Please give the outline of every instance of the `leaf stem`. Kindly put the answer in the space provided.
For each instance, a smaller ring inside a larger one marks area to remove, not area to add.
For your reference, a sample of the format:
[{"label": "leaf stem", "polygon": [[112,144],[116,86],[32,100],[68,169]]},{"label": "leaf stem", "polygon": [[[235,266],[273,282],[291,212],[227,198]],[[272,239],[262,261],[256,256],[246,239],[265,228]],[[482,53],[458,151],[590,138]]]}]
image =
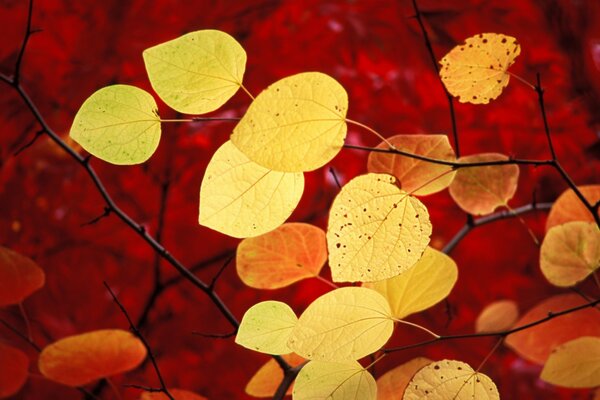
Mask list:
[{"label": "leaf stem", "polygon": [[509,73],[508,74],[521,82],[527,86],[531,89],[535,91],[537,91],[537,90],[536,86],[532,84],[528,81],[518,75],[511,72],[507,70],[503,72]]},{"label": "leaf stem", "polygon": [[404,320],[400,319],[392,318],[392,320],[399,323],[417,328],[427,333],[432,336],[436,339],[440,339],[441,336],[436,334],[430,330],[420,325]]},{"label": "leaf stem", "polygon": [[498,341],[495,344],[490,351],[485,357],[479,365],[476,370],[476,372],[479,372],[481,369],[493,354],[504,340],[504,337],[500,337]]},{"label": "leaf stem", "polygon": [[388,145],[390,149],[396,150],[395,146],[391,143],[383,136],[378,132],[372,128],[360,122],[347,118],[345,120],[347,123],[355,125],[360,127],[372,133]]},{"label": "leaf stem", "polygon": [[240,87],[254,102],[255,98],[249,91],[241,82],[240,85]]}]

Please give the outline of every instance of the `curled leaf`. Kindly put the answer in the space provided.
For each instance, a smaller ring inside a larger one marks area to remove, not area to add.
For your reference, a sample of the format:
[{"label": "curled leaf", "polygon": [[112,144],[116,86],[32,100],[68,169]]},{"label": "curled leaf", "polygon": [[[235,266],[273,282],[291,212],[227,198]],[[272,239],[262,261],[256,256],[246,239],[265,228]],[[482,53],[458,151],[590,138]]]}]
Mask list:
[{"label": "curled leaf", "polygon": [[498,332],[510,329],[514,326],[519,316],[519,311],[518,306],[513,300],[501,300],[489,304],[482,310],[476,320],[475,331],[479,333],[488,332]]},{"label": "curled leaf", "polygon": [[596,337],[584,336],[565,343],[559,346],[553,350],[545,364],[540,377],[544,381],[556,385],[571,388],[592,388],[600,385],[600,337]]},{"label": "curled leaf", "polygon": [[[557,225],[561,225],[573,221],[579,221],[594,222],[593,216],[581,201],[572,189],[569,188],[560,195],[552,206],[546,222],[546,231]],[[600,185],[585,185],[577,187],[584,197],[593,205],[600,200]],[[600,213],[600,209],[596,211]]]},{"label": "curled leaf", "polygon": [[[245,392],[251,396],[261,398],[272,398],[275,394],[284,376],[281,366],[273,359],[271,359],[261,367],[252,377],[245,388]],[[305,360],[294,353],[281,356],[292,368],[302,364]],[[293,388],[293,382],[286,394],[291,396]]]},{"label": "curled leaf", "polygon": [[2,306],[20,303],[34,292],[44,286],[45,280],[45,275],[42,269],[32,260],[10,249],[0,246],[0,306]]},{"label": "curled leaf", "polygon": [[310,400],[319,399],[342,400],[375,400],[377,391],[376,383],[372,375],[357,362],[352,362],[344,363],[325,361],[310,361],[298,374],[293,392],[293,396],[294,400]]}]

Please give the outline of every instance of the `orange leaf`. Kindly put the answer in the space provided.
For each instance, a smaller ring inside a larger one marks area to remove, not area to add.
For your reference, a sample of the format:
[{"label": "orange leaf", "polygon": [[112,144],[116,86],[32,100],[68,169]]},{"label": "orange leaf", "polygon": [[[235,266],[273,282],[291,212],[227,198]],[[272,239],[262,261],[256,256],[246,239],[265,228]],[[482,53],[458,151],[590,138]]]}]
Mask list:
[{"label": "orange leaf", "polygon": [[[193,392],[181,389],[170,389],[169,387],[169,392],[175,400],[207,400],[206,397],[193,393]],[[169,400],[168,396],[161,392],[145,392],[141,394],[140,400]]]},{"label": "orange leaf", "polygon": [[[277,389],[283,378],[283,372],[280,366],[274,359],[271,359],[266,363],[255,373],[246,386],[245,391],[249,395],[254,397],[263,398],[273,397]],[[292,368],[303,363],[305,359],[294,353],[281,356]],[[291,395],[293,388],[293,384],[288,388],[287,395]]]},{"label": "orange leaf", "polygon": [[[449,188],[449,192],[460,208],[473,215],[483,215],[491,213],[499,206],[506,206],[516,191],[519,174],[519,169],[517,165],[502,165],[498,166],[491,166],[460,168],[457,172]],[[462,157],[458,160],[463,163],[469,163],[508,160],[507,156],[496,153],[486,153]]]},{"label": "orange leaf", "polygon": [[274,289],[284,287],[303,279],[317,276],[327,259],[327,251],[325,233],[321,228],[305,223],[287,223],[274,230],[260,236],[244,239],[239,245],[237,251],[236,266],[239,277],[248,286],[261,289]]},{"label": "orange leaf", "polygon": [[0,246],[0,306],[20,303],[27,297],[44,285],[45,279],[45,275],[42,269],[32,260],[10,249]]},{"label": "orange leaf", "polygon": [[[505,343],[522,357],[540,365],[545,363],[552,350],[557,346],[581,336],[600,336],[600,310],[592,308],[587,308],[555,318],[544,323],[508,336]],[[555,313],[587,303],[577,294],[563,294],[546,299],[525,314],[514,326],[518,327],[548,316],[550,312]]]},{"label": "orange leaf", "polygon": [[[594,222],[593,217],[577,196],[572,189],[566,189],[558,198],[551,208],[546,224],[546,232],[554,226],[573,221],[581,221]],[[600,200],[600,185],[587,185],[578,187],[583,196],[593,205]]]},{"label": "orange leaf", "polygon": [[[455,174],[450,166],[430,163],[396,154],[376,152],[370,152],[367,166],[368,172],[379,173],[386,173],[394,176],[398,179],[401,189],[412,194],[422,196],[438,192],[448,187]],[[387,139],[392,144],[399,150],[433,158],[451,161],[455,161],[456,157],[446,135],[397,135]],[[382,142],[377,148],[389,148],[388,143]]]},{"label": "orange leaf", "polygon": [[476,332],[500,332],[512,328],[519,317],[519,310],[517,304],[511,300],[501,300],[489,304],[483,309],[477,318],[476,323]]},{"label": "orange leaf", "polygon": [[419,370],[433,362],[429,359],[424,357],[418,357],[398,366],[382,375],[377,381],[377,400],[402,400],[406,387],[414,376]]},{"label": "orange leaf", "polygon": [[0,398],[6,398],[11,396],[18,392],[25,383],[28,377],[28,370],[29,360],[26,354],[20,350],[16,348],[0,343]]},{"label": "orange leaf", "polygon": [[137,367],[146,358],[146,350],[142,342],[128,331],[115,329],[113,330],[100,330],[72,336],[57,341],[44,348],[40,355],[38,363],[40,372],[49,379],[70,386],[78,386],[86,384],[98,379],[128,371]]}]

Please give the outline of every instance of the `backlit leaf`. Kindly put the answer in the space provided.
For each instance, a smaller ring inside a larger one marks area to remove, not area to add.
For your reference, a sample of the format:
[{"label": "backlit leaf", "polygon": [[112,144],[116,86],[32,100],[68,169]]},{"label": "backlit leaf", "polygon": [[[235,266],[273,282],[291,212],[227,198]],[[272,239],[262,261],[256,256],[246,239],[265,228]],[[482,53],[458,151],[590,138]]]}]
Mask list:
[{"label": "backlit leaf", "polygon": [[[169,388],[169,392],[175,400],[207,400],[206,397],[197,394],[187,390],[179,389],[173,389]],[[139,400],[169,400],[169,398],[166,394],[158,392],[143,392]]]},{"label": "backlit leaf", "polygon": [[[578,311],[557,317],[540,325],[529,328],[510,335],[506,339],[505,343],[522,357],[540,365],[544,364],[552,350],[559,345],[581,336],[600,336],[600,325],[599,310],[592,308],[586,308]],[[556,313],[571,308],[585,304],[586,300],[575,294],[563,294],[546,299],[529,311],[516,323],[514,327],[519,327],[546,317],[551,313]]]},{"label": "backlit leaf", "polygon": [[112,85],[98,90],[85,101],[77,113],[70,131],[71,138],[78,143],[87,151],[94,156],[107,162],[119,165],[130,165],[142,163],[149,159],[158,146],[161,135],[161,125],[155,100],[150,94],[139,88],[127,85]]},{"label": "backlit leaf", "polygon": [[29,374],[28,370],[29,364],[29,360],[26,354],[20,350],[11,346],[6,345],[0,342],[0,398],[7,398],[18,392],[23,386],[27,380]]},{"label": "backlit leaf", "polygon": [[[518,165],[508,165],[459,168],[449,188],[449,192],[457,204],[465,211],[474,215],[483,215],[491,213],[499,206],[506,206],[508,201],[512,198],[517,188],[519,173]],[[507,160],[507,156],[496,153],[486,153],[462,157],[458,161],[464,163],[471,163]]]},{"label": "backlit leaf", "polygon": [[241,238],[261,235],[278,227],[290,216],[300,200],[304,187],[304,178],[302,173],[288,173],[269,170],[251,161],[228,140],[216,151],[206,169],[200,192],[200,202],[199,223],[203,225],[233,237]]},{"label": "backlit leaf", "polygon": [[475,331],[479,333],[488,332],[498,332],[510,329],[514,326],[519,316],[519,311],[518,306],[513,300],[501,300],[489,304],[483,309],[477,318],[476,323]]},{"label": "backlit leaf", "polygon": [[10,249],[0,246],[0,306],[18,304],[34,292],[44,286],[45,280],[45,275],[42,269],[32,260]]},{"label": "backlit leaf", "polygon": [[310,304],[300,317],[296,326],[292,331],[288,344],[293,351],[307,359],[342,362],[356,360],[376,351],[384,345],[392,334],[394,324],[391,318],[391,312],[386,299],[374,290],[361,287],[345,287],[334,290],[323,295]]},{"label": "backlit leaf", "polygon": [[376,383],[372,375],[357,362],[342,363],[325,361],[311,361],[299,372],[293,392],[293,400],[315,400],[319,399],[328,400],[376,400],[377,388]]},{"label": "backlit leaf", "polygon": [[203,114],[217,109],[236,93],[242,84],[246,61],[246,53],[240,44],[232,37],[224,32],[216,30],[203,30],[189,33],[172,40],[147,49],[143,53],[145,65],[152,86],[161,99],[172,108],[180,112],[190,114]]},{"label": "backlit leaf", "polygon": [[237,248],[236,265],[238,275],[245,284],[251,287],[263,289],[274,289],[284,287],[300,280],[317,276],[327,259],[327,250],[325,232],[316,226],[304,223],[286,223],[274,230],[259,236],[242,240]]},{"label": "backlit leaf", "polygon": [[433,362],[429,359],[424,357],[418,357],[409,361],[390,370],[377,379],[377,400],[402,400],[406,388],[413,377],[419,370]]},{"label": "backlit leaf", "polygon": [[[272,398],[275,394],[284,376],[283,372],[280,365],[273,359],[271,359],[266,363],[255,373],[246,386],[245,391],[248,395],[260,398]],[[306,360],[294,353],[281,356],[292,368],[301,364]],[[288,389],[287,395],[291,395],[293,388],[293,382]]]},{"label": "backlit leaf", "polygon": [[429,242],[432,228],[427,209],[417,198],[410,196],[395,185],[395,177],[385,174],[367,174],[356,177],[345,185],[334,200],[330,211],[327,235],[329,258],[333,281],[337,282],[354,281],[375,281],[394,277],[413,266],[421,257]]},{"label": "backlit leaf", "polygon": [[294,172],[310,171],[318,168],[330,161],[342,148],[347,130],[345,119],[348,106],[348,99],[344,88],[336,81],[327,75],[316,72],[308,72],[287,77],[274,83],[256,97],[242,119],[234,129],[231,140],[240,150],[252,160],[267,168],[279,171]]},{"label": "backlit leaf", "polygon": [[510,75],[507,71],[520,53],[520,45],[514,37],[493,33],[483,33],[466,39],[464,43],[453,48],[440,62],[442,66],[440,73],[441,78],[447,90],[462,103],[485,104],[499,96],[508,84]]},{"label": "backlit leaf", "polygon": [[440,251],[427,247],[420,260],[411,268],[397,276],[381,281],[363,284],[363,286],[371,288],[379,292],[388,300],[394,317],[400,319],[417,312],[427,309],[447,297],[457,280],[458,274],[458,268],[452,259]]},{"label": "backlit leaf", "polygon": [[562,287],[572,286],[583,280],[600,266],[600,230],[595,222],[574,221],[553,227],[548,231],[542,243],[540,253],[540,269],[548,281],[554,285]]},{"label": "backlit leaf", "polygon": [[114,329],[112,330],[99,330],[64,338],[53,343],[44,348],[39,357],[38,364],[40,372],[48,379],[70,386],[81,386],[99,379],[128,371],[138,367],[146,356],[146,349],[141,341],[129,332],[122,330]]},{"label": "backlit leaf", "polygon": [[[400,187],[405,191],[418,196],[422,196],[438,192],[448,187],[453,178],[455,173],[450,166],[426,162],[396,154],[376,152],[371,152],[369,155],[367,168],[370,173],[386,173],[395,176],[398,180]],[[397,135],[386,139],[399,150],[442,160],[455,161],[456,157],[446,135]],[[389,148],[388,143],[382,142],[377,148]]]},{"label": "backlit leaf", "polygon": [[600,385],[600,337],[596,337],[584,336],[565,343],[553,350],[545,364],[540,377],[542,380],[555,385],[572,388],[592,388]]},{"label": "backlit leaf", "polygon": [[266,301],[256,304],[246,311],[239,327],[235,341],[237,344],[256,351],[268,354],[285,354],[293,352],[288,346],[288,339],[292,330],[296,325],[298,320],[294,312],[287,304],[276,301]]},{"label": "backlit leaf", "polygon": [[[554,226],[563,224],[567,222],[576,221],[581,221],[594,222],[593,216],[577,196],[573,190],[569,188],[560,195],[553,205],[549,213],[546,224],[546,230],[548,231]],[[592,205],[600,200],[600,185],[586,185],[577,187],[582,194]]]},{"label": "backlit leaf", "polygon": [[418,371],[413,378],[406,389],[403,400],[419,400],[423,399],[442,400],[498,400],[500,397],[496,386],[492,380],[487,376],[481,373],[475,371],[467,364],[459,361],[449,360],[443,360],[434,362]]}]

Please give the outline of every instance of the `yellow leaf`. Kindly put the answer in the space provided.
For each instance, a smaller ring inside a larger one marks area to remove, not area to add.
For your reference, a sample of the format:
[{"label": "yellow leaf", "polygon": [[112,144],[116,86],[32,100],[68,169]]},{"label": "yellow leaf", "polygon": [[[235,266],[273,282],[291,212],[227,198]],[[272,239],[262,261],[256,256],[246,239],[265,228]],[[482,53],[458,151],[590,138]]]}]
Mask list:
[{"label": "yellow leaf", "polygon": [[[499,206],[506,206],[508,201],[512,198],[517,188],[519,173],[518,165],[507,165],[460,168],[457,172],[449,188],[450,195],[461,208],[468,213],[475,215],[483,215],[491,213]],[[459,158],[459,162],[468,163],[486,162],[504,160],[508,160],[507,156],[496,153],[483,153]]]},{"label": "yellow leaf", "polygon": [[146,356],[146,349],[141,341],[129,332],[116,329],[111,330],[99,330],[64,338],[51,344],[44,348],[39,357],[38,364],[40,372],[48,379],[70,386],[81,386],[99,379],[131,370],[139,366]]},{"label": "yellow leaf", "polygon": [[10,249],[0,246],[0,306],[15,304],[21,303],[26,298],[39,289],[45,284],[45,275],[43,270],[32,260]]},{"label": "yellow leaf", "polygon": [[412,378],[419,370],[433,362],[429,359],[424,357],[418,357],[409,361],[390,370],[377,379],[377,400],[402,400],[406,388]]},{"label": "yellow leaf", "polygon": [[388,300],[394,317],[400,319],[417,312],[427,309],[447,297],[457,280],[458,274],[458,269],[455,263],[450,257],[435,249],[427,247],[421,259],[411,268],[397,276],[381,281],[363,284],[363,286],[371,288],[379,292]]},{"label": "yellow leaf", "polygon": [[592,388],[600,385],[600,337],[596,337],[584,336],[568,342],[556,348],[550,355],[543,368],[540,378],[545,381],[552,384],[570,388]]},{"label": "yellow leaf", "polygon": [[573,221],[553,227],[548,231],[541,245],[540,258],[541,271],[549,282],[556,286],[565,287],[576,285],[600,267],[600,230],[594,222]]},{"label": "yellow leaf", "polygon": [[85,101],[77,113],[70,131],[70,137],[92,155],[109,163],[120,165],[130,165],[143,163],[153,154],[158,146],[161,135],[161,126],[156,103],[151,95],[143,90],[133,86],[125,85],[112,85],[98,90]]},{"label": "yellow leaf", "polygon": [[432,228],[426,207],[416,198],[399,189],[395,184],[395,177],[385,174],[366,174],[355,178],[345,185],[335,199],[330,211],[327,235],[329,258],[333,281],[337,282],[354,281],[375,281],[394,277],[413,266],[421,257],[429,242]]},{"label": "yellow leaf", "polygon": [[290,333],[295,326],[298,320],[294,312],[287,304],[276,301],[264,301],[253,306],[247,310],[240,324],[235,341],[239,345],[262,353],[279,355],[293,352],[291,351],[287,344]]},{"label": "yellow leaf", "polygon": [[[271,359],[266,363],[255,373],[246,386],[245,391],[250,396],[262,398],[272,398],[275,394],[284,376],[281,366],[273,359]],[[303,363],[305,360],[294,353],[281,356],[291,367],[295,367]],[[293,382],[286,394],[291,396],[293,388]]]},{"label": "yellow leaf", "polygon": [[203,114],[217,109],[233,96],[241,86],[245,69],[246,59],[246,53],[240,44],[232,37],[224,32],[216,30],[202,30],[187,34],[175,39],[147,49],[143,53],[144,61],[151,85],[162,100],[173,109],[182,113],[191,114]]},{"label": "yellow leaf", "polygon": [[239,277],[248,286],[261,289],[274,289],[284,287],[300,280],[317,276],[327,259],[327,251],[325,233],[321,228],[305,223],[286,223],[272,231],[257,237],[244,239],[237,247],[236,266]]},{"label": "yellow leaf", "polygon": [[483,309],[477,318],[475,331],[479,333],[490,332],[498,332],[510,329],[514,326],[519,316],[519,311],[518,306],[513,300],[501,300],[489,304]]},{"label": "yellow leaf", "polygon": [[374,290],[360,287],[344,287],[329,292],[315,300],[304,312],[300,317],[296,326],[292,331],[288,344],[293,351],[307,359],[345,362],[359,359],[380,349],[387,341],[392,333],[394,324],[391,318],[390,309],[386,299]]},{"label": "yellow leaf", "polygon": [[499,394],[496,386],[492,380],[487,376],[481,373],[475,371],[467,364],[462,362],[451,360],[444,360],[434,362],[418,371],[409,384],[405,391],[403,400],[420,400],[424,399],[439,400],[499,400]]},{"label": "yellow leaf", "polygon": [[441,78],[448,91],[462,103],[485,104],[492,100],[497,98],[508,84],[510,73],[506,71],[514,62],[520,51],[520,45],[514,37],[493,33],[484,33],[466,39],[464,43],[453,48],[440,62],[442,66],[440,73]]},{"label": "yellow leaf", "polygon": [[304,187],[304,178],[302,173],[288,173],[269,170],[251,161],[229,141],[216,151],[206,169],[200,192],[200,200],[199,223],[227,235],[239,238],[261,235],[278,227],[290,216],[300,200]]},{"label": "yellow leaf", "polygon": [[[423,196],[438,192],[449,186],[455,173],[450,166],[425,162],[420,160],[396,154],[377,152],[371,152],[369,155],[367,168],[370,173],[386,173],[395,176],[398,180],[400,187],[405,191],[418,196]],[[455,161],[456,157],[446,135],[397,135],[386,139],[399,150],[433,158],[450,161]],[[377,148],[389,149],[389,143],[383,142]]]},{"label": "yellow leaf", "polygon": [[[546,224],[546,231],[548,231],[554,226],[563,224],[567,222],[576,221],[581,221],[594,222],[593,216],[577,196],[573,190],[569,188],[560,195],[553,205],[548,216]],[[600,185],[584,185],[577,188],[585,198],[593,205],[600,200]]]},{"label": "yellow leaf", "polygon": [[377,388],[376,383],[372,375],[357,362],[343,363],[324,361],[311,361],[299,372],[293,392],[293,400],[376,400]]},{"label": "yellow leaf", "polygon": [[231,140],[240,150],[252,160],[267,168],[279,171],[292,172],[310,171],[318,168],[330,161],[342,148],[347,130],[345,118],[348,107],[348,99],[345,90],[337,81],[325,74],[314,72],[308,72],[287,77],[274,83],[261,93],[252,103],[243,118],[234,129]]}]

